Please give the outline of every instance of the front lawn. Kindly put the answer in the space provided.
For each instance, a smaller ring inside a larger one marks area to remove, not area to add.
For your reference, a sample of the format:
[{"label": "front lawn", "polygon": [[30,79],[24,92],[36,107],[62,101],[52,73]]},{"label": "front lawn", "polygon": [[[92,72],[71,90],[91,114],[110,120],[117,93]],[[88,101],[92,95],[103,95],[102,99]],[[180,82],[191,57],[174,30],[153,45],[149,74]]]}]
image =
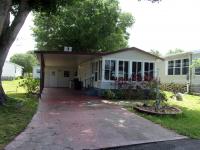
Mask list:
[{"label": "front lawn", "polygon": [[36,111],[37,107],[37,98],[31,97],[32,98],[27,98],[25,94],[25,90],[22,88],[17,88],[19,80],[15,80],[13,81],[3,81],[3,85],[4,89],[9,97],[4,106],[0,106],[0,149],[1,149],[12,140],[14,139],[16,135],[17,135],[24,130],[32,118],[32,117]]},{"label": "front lawn", "polygon": [[19,79],[19,80],[5,81],[2,82],[4,90],[6,93],[6,94],[17,93],[25,93],[25,89],[21,87],[19,87],[19,82],[23,81],[21,80],[23,79]]},{"label": "front lawn", "polygon": [[[137,113],[140,115],[147,119],[148,119],[165,127],[173,130],[180,134],[188,136],[192,138],[195,138],[200,139],[200,96],[187,95],[189,94],[184,95],[184,100],[182,101],[178,101],[171,99],[170,98],[171,93],[170,92],[166,92],[169,100],[168,101],[167,103],[170,105],[179,107],[183,112],[183,114],[182,115],[172,116],[161,116],[149,115],[141,113]],[[136,112],[136,111],[129,108],[130,111]]]}]

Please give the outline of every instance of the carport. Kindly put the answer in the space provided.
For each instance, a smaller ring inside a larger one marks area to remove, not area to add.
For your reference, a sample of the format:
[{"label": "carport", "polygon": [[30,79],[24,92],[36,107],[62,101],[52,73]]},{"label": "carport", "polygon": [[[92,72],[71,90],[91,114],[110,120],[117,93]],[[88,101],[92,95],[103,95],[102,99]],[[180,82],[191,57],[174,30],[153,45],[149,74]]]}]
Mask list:
[{"label": "carport", "polygon": [[100,56],[102,54],[98,53],[83,53],[77,52],[59,51],[35,51],[35,52],[40,63],[40,69],[41,67],[40,76],[40,93],[42,93],[43,88],[71,88],[72,86],[72,80],[80,78],[78,75],[79,73],[78,71],[79,65],[85,62],[96,58]]}]

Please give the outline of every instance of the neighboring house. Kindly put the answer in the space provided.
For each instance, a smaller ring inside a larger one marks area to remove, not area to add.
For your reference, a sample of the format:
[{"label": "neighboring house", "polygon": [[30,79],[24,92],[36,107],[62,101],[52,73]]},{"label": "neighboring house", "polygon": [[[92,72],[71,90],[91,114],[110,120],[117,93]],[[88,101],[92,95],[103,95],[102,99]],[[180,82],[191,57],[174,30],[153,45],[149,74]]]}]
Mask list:
[{"label": "neighboring house", "polygon": [[11,80],[17,78],[15,77],[19,77],[23,75],[23,67],[18,65],[17,64],[6,61],[5,62],[3,68],[1,79],[2,77],[2,80]]},{"label": "neighboring house", "polygon": [[40,66],[36,65],[38,66],[33,66],[33,78],[38,79],[40,78]]},{"label": "neighboring house", "polygon": [[188,52],[177,54],[171,55],[164,58],[164,59],[166,59],[159,64],[160,72],[159,70],[161,83],[175,83],[189,85],[191,91],[198,92],[200,92],[200,68],[191,68],[192,62],[196,59],[200,59],[200,51],[191,51],[193,52]]},{"label": "neighboring house", "polygon": [[118,78],[122,78],[126,80],[130,79],[134,82],[138,82],[147,80],[150,78],[156,78],[156,71],[158,67],[159,59],[161,62],[162,58],[151,54],[138,48],[133,47],[111,52],[104,52],[90,53],[63,51],[36,51],[37,57],[39,59],[41,66],[41,80],[40,84],[42,93],[43,86],[48,88],[53,87],[67,87],[72,88],[74,85],[73,80],[76,79],[82,82],[82,86],[86,88],[91,87],[98,89],[111,89],[116,88],[114,84],[117,77]]}]

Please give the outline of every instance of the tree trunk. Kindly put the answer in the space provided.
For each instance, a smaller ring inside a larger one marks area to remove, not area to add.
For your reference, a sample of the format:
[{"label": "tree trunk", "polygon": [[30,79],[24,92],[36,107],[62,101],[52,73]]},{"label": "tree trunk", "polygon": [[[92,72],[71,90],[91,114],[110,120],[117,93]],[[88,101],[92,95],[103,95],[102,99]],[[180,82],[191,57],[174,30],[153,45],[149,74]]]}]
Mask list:
[{"label": "tree trunk", "polygon": [[[4,24],[0,31],[1,31],[0,34],[0,77],[2,74],[2,69],[7,56],[10,48],[15,40],[18,34],[26,19],[30,11],[30,8],[27,2],[28,1],[21,1],[17,15],[15,16],[13,21],[11,25],[10,24],[10,12],[4,15],[6,16],[1,16],[0,24],[1,26],[1,21],[5,21],[2,23]],[[6,99],[5,93],[2,87],[2,83],[0,78],[0,104],[4,104],[3,103]],[[11,8],[11,3],[9,6],[7,4],[6,7],[9,7],[9,11]],[[0,6],[0,14],[5,10],[1,10],[1,4]],[[5,7],[5,5],[3,6]],[[3,8],[5,9],[7,8]]]}]

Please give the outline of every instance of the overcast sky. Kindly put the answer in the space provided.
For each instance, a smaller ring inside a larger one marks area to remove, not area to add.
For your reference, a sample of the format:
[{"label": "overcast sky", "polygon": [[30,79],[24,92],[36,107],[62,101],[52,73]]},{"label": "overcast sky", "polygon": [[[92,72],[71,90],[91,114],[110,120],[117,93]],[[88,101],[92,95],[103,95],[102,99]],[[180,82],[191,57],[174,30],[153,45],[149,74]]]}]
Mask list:
[{"label": "overcast sky", "polygon": [[[138,2],[138,0],[120,0],[120,5],[123,11],[130,12],[135,18],[135,23],[131,29],[129,29],[130,35],[129,46],[134,46],[142,49],[148,51],[152,49],[159,50],[163,55],[170,49],[180,48],[186,51],[200,49],[200,0],[163,0],[159,3],[151,3],[145,0]],[[33,26],[32,18],[33,18],[31,13],[27,19],[10,51],[7,59],[9,59],[13,54],[18,53],[25,52],[29,50],[33,50],[35,44],[34,40],[32,36],[31,26]]]}]

